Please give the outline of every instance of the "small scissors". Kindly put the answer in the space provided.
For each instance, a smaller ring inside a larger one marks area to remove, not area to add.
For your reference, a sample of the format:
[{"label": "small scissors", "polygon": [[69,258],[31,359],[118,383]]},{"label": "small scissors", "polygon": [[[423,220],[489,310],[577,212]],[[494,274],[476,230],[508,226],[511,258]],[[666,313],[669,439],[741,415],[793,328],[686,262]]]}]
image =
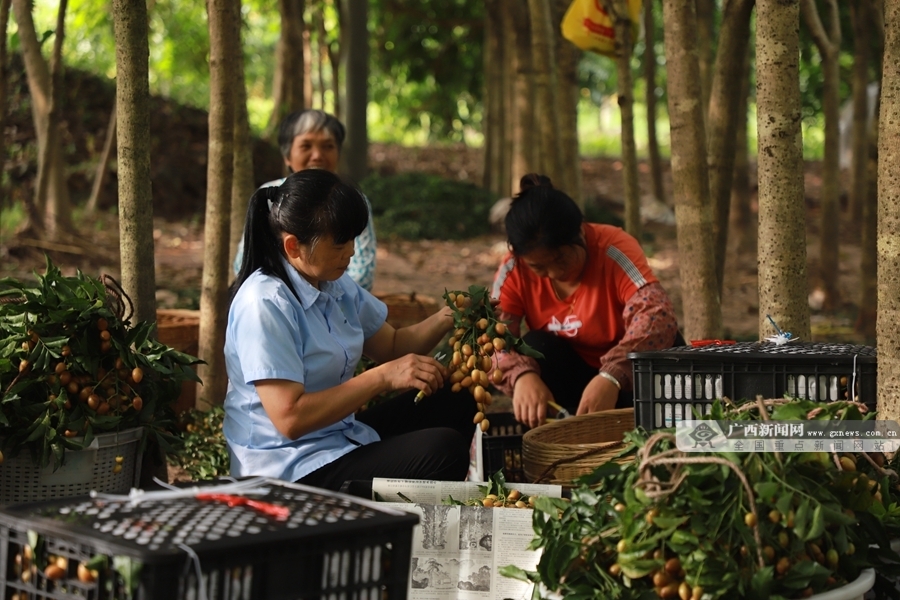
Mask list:
[{"label": "small scissors", "polygon": [[[426,396],[424,390],[420,390],[416,395],[414,403],[417,404]],[[446,357],[446,355],[442,353],[437,353],[433,358],[441,363]]]}]

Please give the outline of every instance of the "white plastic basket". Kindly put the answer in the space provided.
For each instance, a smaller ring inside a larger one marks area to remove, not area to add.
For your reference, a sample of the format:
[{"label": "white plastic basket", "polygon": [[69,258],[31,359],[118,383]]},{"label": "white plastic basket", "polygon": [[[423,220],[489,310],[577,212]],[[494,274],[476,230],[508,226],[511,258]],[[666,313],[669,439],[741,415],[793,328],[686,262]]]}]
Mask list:
[{"label": "white plastic basket", "polygon": [[[36,467],[29,452],[23,451],[13,458],[8,457],[0,466],[0,505],[56,499],[88,494],[92,490],[109,493],[127,492],[139,482],[141,458],[139,450],[144,428],[139,427],[118,432],[105,433],[96,435],[88,447],[80,451],[66,451],[64,458],[64,464],[54,471],[50,466],[43,469]],[[122,468],[118,473],[114,472],[117,456],[123,457]]]}]

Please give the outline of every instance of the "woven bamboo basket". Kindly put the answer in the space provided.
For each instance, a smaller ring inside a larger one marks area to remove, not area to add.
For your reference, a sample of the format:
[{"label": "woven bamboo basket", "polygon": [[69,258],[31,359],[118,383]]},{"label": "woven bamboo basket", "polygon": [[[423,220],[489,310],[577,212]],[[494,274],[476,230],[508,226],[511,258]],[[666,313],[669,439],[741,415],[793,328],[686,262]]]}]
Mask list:
[{"label": "woven bamboo basket", "polygon": [[[157,314],[157,328],[159,341],[179,351],[196,357],[199,349],[199,328],[200,314],[199,310],[173,309],[158,309]],[[192,381],[184,381],[182,385],[180,394],[174,406],[175,413],[179,414],[194,407],[196,395],[196,383]]]},{"label": "woven bamboo basket", "polygon": [[386,304],[388,308],[387,322],[395,328],[404,327],[418,323],[435,313],[439,307],[438,301],[431,297],[413,292],[411,293],[381,294],[376,296]]},{"label": "woven bamboo basket", "polygon": [[634,408],[624,408],[566,418],[540,426],[525,433],[522,442],[523,462],[526,480],[531,482],[558,484],[569,488],[573,487],[573,480],[589,473],[610,460],[623,449],[623,434],[634,428]]}]

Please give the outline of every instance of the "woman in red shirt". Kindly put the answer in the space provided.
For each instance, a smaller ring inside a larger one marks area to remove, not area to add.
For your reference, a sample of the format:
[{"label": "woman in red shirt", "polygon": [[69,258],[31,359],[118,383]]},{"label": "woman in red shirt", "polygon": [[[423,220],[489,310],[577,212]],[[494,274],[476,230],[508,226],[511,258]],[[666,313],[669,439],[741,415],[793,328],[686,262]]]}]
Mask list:
[{"label": "woman in red shirt", "polygon": [[528,330],[523,339],[545,357],[537,360],[511,351],[498,357],[498,365],[505,375],[498,389],[512,397],[516,419],[532,428],[545,422],[548,402],[552,400],[574,413],[583,414],[633,405],[632,369],[627,353],[672,347],[678,335],[675,313],[669,297],[653,273],[638,242],[619,227],[585,222],[580,208],[569,196],[553,187],[548,177],[530,174],[522,178],[519,195],[515,196],[505,220],[510,251],[496,273],[492,295],[499,303],[500,319],[510,322],[510,332],[519,337],[523,318]]}]

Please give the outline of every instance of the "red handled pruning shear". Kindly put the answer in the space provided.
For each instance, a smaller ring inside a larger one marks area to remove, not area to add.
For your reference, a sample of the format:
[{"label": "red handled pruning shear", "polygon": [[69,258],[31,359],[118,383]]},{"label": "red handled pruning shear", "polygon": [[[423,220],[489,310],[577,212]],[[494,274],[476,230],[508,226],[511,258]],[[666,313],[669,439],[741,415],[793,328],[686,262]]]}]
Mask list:
[{"label": "red handled pruning shear", "polygon": [[290,514],[290,510],[286,507],[260,501],[249,499],[242,496],[223,494],[209,493],[207,494],[197,494],[196,499],[204,501],[213,501],[226,503],[228,507],[242,506],[246,506],[261,512],[278,520],[286,520]]},{"label": "red handled pruning shear", "polygon": [[722,340],[715,339],[711,340],[691,340],[691,347],[703,347],[713,345],[715,346],[732,345],[737,342],[733,340]]}]

